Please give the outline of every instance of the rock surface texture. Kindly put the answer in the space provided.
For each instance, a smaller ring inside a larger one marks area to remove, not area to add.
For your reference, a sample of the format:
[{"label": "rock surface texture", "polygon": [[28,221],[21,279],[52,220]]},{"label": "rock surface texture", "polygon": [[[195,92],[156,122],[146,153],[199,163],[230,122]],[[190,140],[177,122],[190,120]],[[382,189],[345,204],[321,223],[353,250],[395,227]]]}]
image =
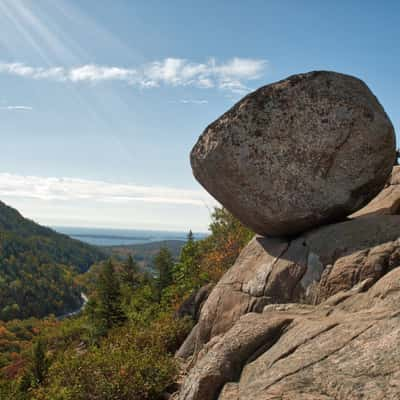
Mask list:
[{"label": "rock surface texture", "polygon": [[400,166],[395,166],[393,169],[392,174],[387,184],[383,190],[366,206],[352,215],[350,216],[353,218],[361,216],[369,215],[376,214],[374,215],[391,214],[400,214]]},{"label": "rock surface texture", "polygon": [[181,346],[176,355],[181,358],[186,358],[192,355],[195,351],[195,347],[197,335],[198,321],[200,317],[200,313],[205,302],[209,296],[214,286],[214,284],[209,283],[198,290],[194,293],[185,301],[183,303],[177,311],[174,317],[179,318],[190,317],[196,324],[192,330],[190,334],[185,341]]},{"label": "rock surface texture", "polygon": [[[386,192],[394,193],[399,183],[399,167],[394,167],[391,178],[383,191],[355,217],[343,222],[320,227],[290,240],[257,236],[251,241],[213,290],[201,310],[199,321],[186,343],[186,359],[191,360],[181,387],[173,399],[186,400],[353,400],[400,399],[400,285],[400,210],[387,202]],[[395,195],[390,201],[396,203]]]},{"label": "rock surface texture", "polygon": [[316,306],[293,304],[268,306],[261,314],[251,313],[241,317],[229,331],[210,342],[186,378],[179,396],[179,400],[277,400],[356,400],[398,399],[400,392],[400,314],[398,307],[400,300],[400,270],[399,266],[383,277],[368,290],[361,284],[346,292],[340,292],[334,297]]},{"label": "rock surface texture", "polygon": [[212,283],[210,283],[203,286],[195,292],[187,299],[183,302],[175,314],[175,317],[180,318],[189,317],[195,322],[197,322],[199,318],[201,309],[205,301],[206,301],[214,286]]},{"label": "rock surface texture", "polygon": [[293,76],[282,81],[263,87],[248,95],[206,129],[190,154],[194,176],[214,197],[246,225],[259,234],[272,236],[293,235],[323,224],[337,221],[356,211],[369,202],[384,186],[395,160],[395,138],[392,125],[379,102],[363,82],[353,77],[332,72],[320,71]]}]

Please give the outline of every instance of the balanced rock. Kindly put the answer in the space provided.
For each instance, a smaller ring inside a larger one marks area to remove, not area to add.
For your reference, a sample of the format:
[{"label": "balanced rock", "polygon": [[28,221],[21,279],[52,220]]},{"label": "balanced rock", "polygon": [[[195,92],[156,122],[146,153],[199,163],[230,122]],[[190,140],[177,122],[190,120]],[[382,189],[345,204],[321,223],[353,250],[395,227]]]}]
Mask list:
[{"label": "balanced rock", "polygon": [[273,236],[297,234],[319,225],[340,220],[364,206],[383,188],[394,164],[396,155],[394,130],[390,121],[381,105],[366,85],[360,80],[350,76],[332,72],[319,71],[292,76],[282,81],[265,86],[246,96],[231,109],[206,128],[191,152],[191,163],[195,177],[216,199],[246,225],[259,234]]}]

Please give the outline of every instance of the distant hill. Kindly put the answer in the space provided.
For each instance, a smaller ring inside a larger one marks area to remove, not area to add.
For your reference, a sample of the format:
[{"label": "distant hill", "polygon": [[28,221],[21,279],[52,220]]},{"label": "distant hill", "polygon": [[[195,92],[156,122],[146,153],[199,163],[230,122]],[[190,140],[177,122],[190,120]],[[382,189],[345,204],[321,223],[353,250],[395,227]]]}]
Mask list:
[{"label": "distant hill", "polygon": [[[22,251],[30,249],[45,262],[54,262],[76,267],[80,272],[85,272],[94,262],[104,258],[104,253],[98,248],[71,238],[63,234],[58,233],[51,229],[40,225],[30,220],[25,218],[15,209],[7,205],[0,201],[0,227],[1,249],[8,254],[17,243]],[[10,240],[15,243],[8,243],[12,246],[5,249],[5,246]],[[5,254],[0,254],[0,259]]]},{"label": "distant hill", "polygon": [[73,276],[77,273],[86,271],[94,263],[106,257],[100,249],[70,238],[25,218],[15,209],[0,201],[0,319],[7,320],[15,318],[40,317],[53,313],[59,314],[78,307],[81,301],[79,290],[73,283]]},{"label": "distant hill", "polygon": [[116,246],[108,246],[100,247],[109,255],[115,257],[124,259],[131,255],[143,269],[149,270],[153,269],[153,261],[155,256],[160,249],[160,248],[165,247],[171,252],[172,256],[176,259],[178,258],[182,248],[186,242],[182,240],[165,240],[149,243],[128,245]]}]

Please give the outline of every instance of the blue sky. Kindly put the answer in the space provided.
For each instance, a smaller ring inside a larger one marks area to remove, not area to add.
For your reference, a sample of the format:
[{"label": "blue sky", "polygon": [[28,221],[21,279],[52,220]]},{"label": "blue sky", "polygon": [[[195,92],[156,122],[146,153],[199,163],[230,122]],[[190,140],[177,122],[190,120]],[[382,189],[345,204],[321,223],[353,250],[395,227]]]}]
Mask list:
[{"label": "blue sky", "polygon": [[184,230],[206,230],[209,219],[209,210],[215,203],[192,177],[188,153],[202,130],[250,90],[293,74],[318,69],[333,70],[358,76],[368,84],[385,108],[397,131],[400,126],[399,65],[400,3],[395,1],[378,2],[374,1],[208,1],[60,0],[0,0],[0,131],[1,143],[0,172],[0,198],[34,220],[49,225],[57,225]]}]

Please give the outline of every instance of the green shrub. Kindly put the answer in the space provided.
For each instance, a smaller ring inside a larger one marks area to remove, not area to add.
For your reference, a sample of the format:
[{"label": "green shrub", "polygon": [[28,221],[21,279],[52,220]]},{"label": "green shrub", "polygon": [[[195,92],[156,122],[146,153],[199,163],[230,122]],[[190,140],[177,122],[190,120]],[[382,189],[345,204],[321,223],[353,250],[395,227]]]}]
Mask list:
[{"label": "green shrub", "polygon": [[33,398],[39,400],[136,400],[146,400],[155,399],[173,382],[177,372],[177,366],[172,354],[169,350],[174,350],[177,343],[183,335],[183,331],[187,326],[181,322],[171,323],[171,319],[164,319],[157,322],[147,329],[139,329],[135,331],[127,327],[117,329],[101,342],[100,346],[90,348],[83,354],[75,349],[69,350],[54,361],[49,371],[48,384],[43,386],[34,392]]}]

